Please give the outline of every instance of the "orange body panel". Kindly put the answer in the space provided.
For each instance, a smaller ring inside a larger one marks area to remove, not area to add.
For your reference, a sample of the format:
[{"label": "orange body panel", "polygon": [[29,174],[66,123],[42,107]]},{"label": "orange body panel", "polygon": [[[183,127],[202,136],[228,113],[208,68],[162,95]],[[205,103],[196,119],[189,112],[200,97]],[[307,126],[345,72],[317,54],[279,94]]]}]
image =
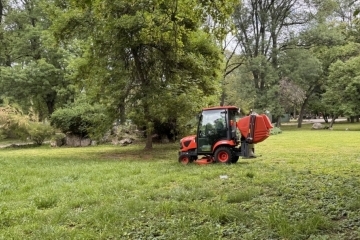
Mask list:
[{"label": "orange body panel", "polygon": [[181,151],[184,152],[191,150],[193,150],[197,148],[197,144],[195,140],[196,139],[196,135],[193,135],[185,137],[181,140]]},{"label": "orange body panel", "polygon": [[217,142],[216,142],[213,147],[213,151],[215,151],[215,150],[218,146],[227,145],[233,147],[235,147],[237,145],[234,140],[221,140]]},{"label": "orange body panel", "polygon": [[[258,143],[263,141],[270,136],[270,130],[272,127],[271,123],[269,119],[266,115],[262,114],[264,115],[256,115],[256,116],[253,128],[254,133],[252,143]],[[237,126],[240,131],[242,136],[246,138],[250,134],[251,128],[251,124],[250,120],[251,120],[250,116],[245,116],[247,117],[242,118],[237,122]]]},{"label": "orange body panel", "polygon": [[197,164],[200,165],[204,165],[209,164],[214,162],[214,161],[213,157],[209,156],[205,156],[200,159],[193,161]]}]

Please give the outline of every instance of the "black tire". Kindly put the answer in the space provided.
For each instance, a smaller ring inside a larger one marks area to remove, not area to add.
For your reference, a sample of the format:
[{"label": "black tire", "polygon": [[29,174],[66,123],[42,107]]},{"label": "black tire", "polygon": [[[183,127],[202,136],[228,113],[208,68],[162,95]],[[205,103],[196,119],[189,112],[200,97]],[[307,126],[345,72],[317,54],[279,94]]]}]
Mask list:
[{"label": "black tire", "polygon": [[233,156],[231,160],[231,163],[237,163],[237,162],[239,158],[239,156]]},{"label": "black tire", "polygon": [[184,164],[182,165],[186,165],[190,163],[191,163],[191,161],[189,157],[190,156],[182,155],[184,156],[179,156],[179,160],[178,158],[179,163]]},{"label": "black tire", "polygon": [[178,160],[180,164],[181,163],[185,165],[186,165],[193,162],[193,161],[197,159],[197,157],[192,156],[190,157],[186,155],[182,155],[181,157],[180,155]]},{"label": "black tire", "polygon": [[220,147],[215,151],[215,155],[214,157],[216,162],[218,163],[231,164],[232,162],[233,157],[233,153],[231,149],[227,147]]}]

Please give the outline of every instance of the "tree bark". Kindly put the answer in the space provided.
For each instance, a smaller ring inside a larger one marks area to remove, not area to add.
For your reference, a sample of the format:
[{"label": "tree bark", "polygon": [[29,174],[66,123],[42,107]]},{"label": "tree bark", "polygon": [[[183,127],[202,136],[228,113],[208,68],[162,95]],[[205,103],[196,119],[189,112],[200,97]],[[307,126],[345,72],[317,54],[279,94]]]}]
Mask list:
[{"label": "tree bark", "polygon": [[[142,86],[143,91],[144,89],[148,90],[150,86],[149,85],[149,80],[147,76],[146,75],[146,70],[144,69],[139,55],[140,47],[136,47],[131,49],[134,60],[136,71],[137,76]],[[144,96],[142,100],[143,102],[144,117],[146,122],[146,128],[147,138],[145,148],[145,150],[151,150],[152,148],[152,139],[153,125],[153,121],[150,112],[149,106],[146,101],[147,101],[146,97],[146,93],[144,90]]]},{"label": "tree bark", "polygon": [[153,124],[150,120],[149,108],[147,104],[144,104],[144,116],[147,122],[146,125],[146,132],[147,136],[145,148],[143,149],[147,150],[151,150],[152,148],[153,143],[152,138],[153,128]]},{"label": "tree bark", "polygon": [[337,117],[336,115],[332,115],[332,119],[330,123],[329,128],[332,128],[334,123],[335,123],[335,121]]},{"label": "tree bark", "polygon": [[304,115],[305,107],[308,101],[308,98],[306,98],[301,106],[299,114],[298,123],[297,127],[300,128],[302,127],[303,115]]},{"label": "tree bark", "polygon": [[0,25],[2,22],[3,16],[4,6],[2,0],[0,0]]},{"label": "tree bark", "polygon": [[118,107],[119,110],[120,124],[123,125],[126,123],[125,106],[124,102],[121,102]]},{"label": "tree bark", "polygon": [[350,122],[353,123],[355,122],[355,117],[353,116],[350,117]]}]

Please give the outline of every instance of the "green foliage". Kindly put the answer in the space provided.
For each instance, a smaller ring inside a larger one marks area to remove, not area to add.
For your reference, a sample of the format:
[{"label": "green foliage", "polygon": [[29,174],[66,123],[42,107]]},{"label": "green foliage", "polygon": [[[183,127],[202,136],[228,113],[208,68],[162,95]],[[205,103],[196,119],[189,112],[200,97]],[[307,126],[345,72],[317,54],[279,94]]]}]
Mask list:
[{"label": "green foliage", "polygon": [[38,145],[42,145],[45,139],[49,138],[53,134],[54,130],[51,126],[41,123],[32,121],[30,116],[23,113],[19,107],[17,106],[6,105],[5,107],[0,107],[0,124],[1,128],[0,129],[2,134],[2,138],[12,138],[25,140],[25,139],[29,138],[33,141]]},{"label": "green foliage", "polygon": [[282,130],[278,127],[274,127],[270,130],[270,134],[273,135],[281,134],[282,132]]},{"label": "green foliage", "polygon": [[50,138],[54,133],[54,129],[50,126],[46,124],[41,123],[37,123],[31,122],[28,127],[28,129],[27,131],[32,141],[34,141],[34,143],[38,145],[42,145],[45,140]]},{"label": "green foliage", "polygon": [[61,146],[65,145],[66,141],[66,135],[63,133],[57,133],[53,135],[50,140],[51,140],[51,143],[53,143],[57,146]]},{"label": "green foliage", "polygon": [[24,114],[23,113],[20,107],[19,107],[15,105],[14,106],[10,105],[6,105],[2,107],[0,107],[0,126],[1,134],[2,138],[18,138],[25,139],[28,137],[27,132],[28,126],[29,128],[29,123],[30,119],[28,115]]},{"label": "green foliage", "polygon": [[[217,46],[213,37],[202,29],[204,8],[208,6],[212,8],[211,4],[185,0],[173,1],[169,0],[153,1],[136,1],[132,4],[124,0],[91,3],[87,1],[68,1],[71,8],[66,11],[61,11],[62,6],[54,5],[51,13],[54,21],[53,30],[59,41],[67,43],[75,38],[83,40],[82,56],[71,65],[76,68],[76,80],[80,87],[85,89],[89,97],[108,106],[112,110],[114,115],[122,114],[121,120],[125,119],[125,114],[139,125],[144,126],[150,131],[155,121],[166,122],[169,118],[173,118],[174,106],[189,105],[202,105],[204,97],[218,94],[219,82],[221,78],[222,60],[221,52]],[[183,108],[183,115],[192,115],[194,112],[192,108]],[[182,95],[191,96],[186,99]]]},{"label": "green foliage", "polygon": [[21,2],[5,3],[4,9],[6,16],[0,26],[0,84],[1,98],[6,97],[11,98],[13,102],[19,103],[25,112],[31,108],[38,113],[41,119],[45,119],[48,115],[52,113],[57,106],[61,106],[73,97],[74,93],[69,81],[66,77],[67,60],[70,54],[57,45],[47,28],[52,24],[43,10],[47,7],[42,5],[42,0],[30,0]]},{"label": "green foliage", "polygon": [[56,110],[51,116],[51,125],[59,129],[64,133],[70,133],[82,137],[89,137],[93,139],[100,139],[106,131],[110,129],[112,125],[112,118],[108,114],[107,110],[102,105],[98,104],[92,104],[88,103],[85,99],[80,99],[73,104],[69,104],[67,108],[61,108]]},{"label": "green foliage", "polygon": [[359,105],[360,97],[359,93],[360,91],[360,72],[358,68],[358,64],[360,64],[360,57],[353,57],[346,61],[338,61],[331,65],[330,70],[328,81],[326,85],[326,93],[323,94],[324,102],[329,106],[329,110],[334,114],[338,116],[342,114],[349,117],[359,115],[360,111]]}]

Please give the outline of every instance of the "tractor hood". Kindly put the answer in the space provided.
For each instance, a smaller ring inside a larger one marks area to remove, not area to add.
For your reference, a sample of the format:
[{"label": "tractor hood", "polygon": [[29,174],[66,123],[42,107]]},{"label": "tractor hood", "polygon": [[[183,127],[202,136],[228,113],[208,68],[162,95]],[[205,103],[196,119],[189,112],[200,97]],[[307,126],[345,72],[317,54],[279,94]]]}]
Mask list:
[{"label": "tractor hood", "polygon": [[181,149],[185,148],[189,149],[187,148],[196,148],[196,135],[190,135],[185,137],[180,140],[180,147]]}]

